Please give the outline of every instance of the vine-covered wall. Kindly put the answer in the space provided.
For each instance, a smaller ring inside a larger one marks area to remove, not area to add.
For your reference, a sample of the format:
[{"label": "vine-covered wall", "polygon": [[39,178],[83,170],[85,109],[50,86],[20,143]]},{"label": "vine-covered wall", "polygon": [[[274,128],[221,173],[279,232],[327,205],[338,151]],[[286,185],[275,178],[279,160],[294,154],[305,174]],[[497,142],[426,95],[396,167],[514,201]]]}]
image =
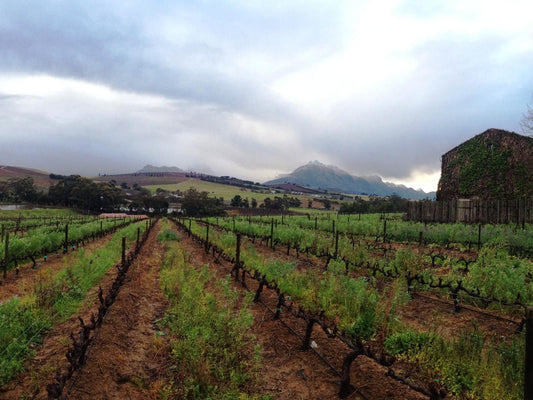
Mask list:
[{"label": "vine-covered wall", "polygon": [[458,146],[442,156],[442,170],[437,193],[437,200],[447,200],[457,198],[505,199],[513,199],[533,196],[533,138],[502,130],[489,129]]}]

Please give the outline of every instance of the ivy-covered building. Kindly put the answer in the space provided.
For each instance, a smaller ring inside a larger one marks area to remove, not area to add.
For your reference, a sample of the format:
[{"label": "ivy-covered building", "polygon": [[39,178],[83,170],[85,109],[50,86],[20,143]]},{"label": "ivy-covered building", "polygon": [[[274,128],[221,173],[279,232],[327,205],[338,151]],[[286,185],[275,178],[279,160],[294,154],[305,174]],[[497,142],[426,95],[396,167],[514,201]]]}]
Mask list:
[{"label": "ivy-covered building", "polygon": [[437,200],[448,200],[460,198],[499,199],[504,199],[508,200],[533,197],[533,138],[520,135],[516,133],[497,129],[489,129],[459,145],[442,156],[442,170],[437,193]]}]

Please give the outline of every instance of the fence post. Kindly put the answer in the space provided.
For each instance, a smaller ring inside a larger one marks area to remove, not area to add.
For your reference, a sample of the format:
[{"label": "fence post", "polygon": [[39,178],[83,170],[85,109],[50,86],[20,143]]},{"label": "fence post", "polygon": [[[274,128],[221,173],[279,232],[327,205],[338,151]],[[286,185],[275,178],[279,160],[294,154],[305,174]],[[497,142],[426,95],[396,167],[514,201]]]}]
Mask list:
[{"label": "fence post", "polygon": [[5,281],[7,275],[7,271],[9,259],[9,231],[6,232],[5,241],[5,245],[4,264],[4,270],[3,275]]},{"label": "fence post", "polygon": [[207,224],[206,229],[205,247],[206,254],[207,253],[209,252],[209,224]]},{"label": "fence post", "polygon": [[384,244],[386,242],[387,228],[387,221],[388,220],[384,219],[384,227],[383,240]]},{"label": "fence post", "polygon": [[68,250],[68,222],[65,226],[65,240],[64,245],[63,254],[66,254]]},{"label": "fence post", "polygon": [[337,231],[335,237],[335,247],[334,258],[337,259],[338,255],[338,249],[339,235],[339,231]]},{"label": "fence post", "polygon": [[533,400],[533,307],[528,307],[526,313],[526,341],[525,364],[524,389],[524,400]]},{"label": "fence post", "polygon": [[481,224],[479,224],[478,229],[478,250],[480,250],[481,246]]},{"label": "fence post", "polygon": [[273,242],[274,234],[274,218],[272,218],[271,223],[271,232],[270,236],[271,248],[275,247],[274,246]]},{"label": "fence post", "polygon": [[126,238],[124,235],[122,238],[122,259],[121,263],[122,267],[124,267],[126,262]]},{"label": "fence post", "polygon": [[238,268],[240,265],[240,252],[241,238],[241,234],[237,234],[236,237],[236,253],[235,264]]}]

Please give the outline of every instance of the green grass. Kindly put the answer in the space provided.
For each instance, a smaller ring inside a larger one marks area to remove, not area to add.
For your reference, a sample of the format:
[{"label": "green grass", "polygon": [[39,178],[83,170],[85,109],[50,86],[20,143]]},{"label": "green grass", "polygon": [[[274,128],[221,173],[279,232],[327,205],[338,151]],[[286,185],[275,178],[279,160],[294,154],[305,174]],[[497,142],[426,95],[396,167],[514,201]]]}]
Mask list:
[{"label": "green grass", "polygon": [[256,193],[244,188],[240,188],[235,186],[221,184],[195,179],[189,179],[186,181],[174,184],[162,185],[150,185],[145,187],[155,194],[156,189],[159,188],[170,191],[174,191],[179,190],[183,192],[192,187],[200,191],[207,191],[211,197],[222,197],[226,200],[231,200],[235,195],[239,195],[244,198],[248,197],[251,201],[251,198],[255,198],[262,201],[267,197],[274,197],[276,194]]},{"label": "green grass", "polygon": [[[260,205],[268,196],[272,199],[276,196],[283,196],[283,194],[277,193],[259,193],[253,192],[249,189],[241,188],[234,186],[221,184],[195,179],[189,179],[189,180],[175,184],[161,185],[154,185],[144,186],[153,193],[159,188],[169,191],[174,191],[179,190],[183,192],[186,191],[192,187],[199,191],[207,191],[210,197],[224,198],[225,202],[229,202],[235,195],[240,195],[243,199],[247,197],[250,201],[254,197]],[[300,199],[303,205],[307,205],[307,200],[311,197],[303,195],[295,195],[297,196],[288,195],[291,197],[296,197]]]},{"label": "green grass", "polygon": [[179,377],[166,387],[159,398],[214,399],[268,399],[268,396],[259,396],[252,393],[258,374],[262,351],[249,331],[254,318],[248,309],[252,303],[251,294],[242,298],[239,292],[231,288],[230,278],[220,280],[212,287],[208,284],[215,279],[214,274],[207,265],[198,270],[188,263],[189,256],[181,247],[177,241],[172,241],[169,234],[160,236],[166,245],[166,256],[160,272],[162,289],[172,303],[160,324],[170,337],[173,376]]},{"label": "green grass", "polygon": [[13,218],[21,216],[21,217],[25,218],[58,217],[64,217],[80,215],[74,211],[70,209],[58,209],[46,208],[38,209],[28,209],[6,210],[0,210],[0,218],[5,217]]},{"label": "green grass", "polygon": [[138,225],[143,229],[144,223],[131,225],[118,231],[106,245],[91,255],[80,249],[64,259],[65,268],[55,274],[44,274],[35,280],[33,290],[30,294],[20,297],[16,296],[7,301],[0,302],[0,385],[5,384],[23,369],[24,360],[33,354],[34,344],[40,343],[46,330],[78,311],[87,293],[104,275],[108,270],[120,260],[122,236],[127,236],[128,247],[136,239]]}]

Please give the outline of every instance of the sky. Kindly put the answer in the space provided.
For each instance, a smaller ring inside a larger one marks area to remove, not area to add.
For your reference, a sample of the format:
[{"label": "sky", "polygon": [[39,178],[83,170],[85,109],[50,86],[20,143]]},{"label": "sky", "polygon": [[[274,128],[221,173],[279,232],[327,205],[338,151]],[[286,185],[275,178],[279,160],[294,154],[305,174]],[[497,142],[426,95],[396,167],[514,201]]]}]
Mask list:
[{"label": "sky", "polygon": [[146,164],[171,166],[263,182],[314,160],[339,167],[357,176],[379,175],[387,180],[430,191],[436,189],[440,173],[440,156],[467,139],[492,127],[520,133],[520,120],[533,100],[533,3],[529,0],[426,0],[336,1],[326,0],[264,1],[244,0],[182,1],[174,0],[4,0],[0,2],[0,164],[30,167],[55,173],[91,175],[134,172]]}]

